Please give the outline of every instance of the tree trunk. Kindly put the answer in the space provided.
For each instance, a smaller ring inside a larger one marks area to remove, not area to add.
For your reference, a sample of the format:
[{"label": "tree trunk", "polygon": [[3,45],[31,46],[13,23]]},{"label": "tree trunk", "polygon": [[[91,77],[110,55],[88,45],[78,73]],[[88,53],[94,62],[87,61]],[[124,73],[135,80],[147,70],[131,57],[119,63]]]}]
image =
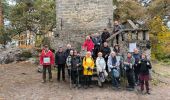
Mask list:
[{"label": "tree trunk", "polygon": [[2,28],[4,24],[3,17],[3,9],[2,0],[0,0],[0,28]]}]

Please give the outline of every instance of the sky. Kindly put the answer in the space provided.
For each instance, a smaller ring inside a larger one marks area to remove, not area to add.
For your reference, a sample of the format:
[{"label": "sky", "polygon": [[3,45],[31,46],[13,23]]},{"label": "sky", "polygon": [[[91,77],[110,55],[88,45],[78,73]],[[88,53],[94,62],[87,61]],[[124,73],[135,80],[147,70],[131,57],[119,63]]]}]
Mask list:
[{"label": "sky", "polygon": [[16,4],[15,0],[7,0],[10,6],[11,5],[15,5]]}]

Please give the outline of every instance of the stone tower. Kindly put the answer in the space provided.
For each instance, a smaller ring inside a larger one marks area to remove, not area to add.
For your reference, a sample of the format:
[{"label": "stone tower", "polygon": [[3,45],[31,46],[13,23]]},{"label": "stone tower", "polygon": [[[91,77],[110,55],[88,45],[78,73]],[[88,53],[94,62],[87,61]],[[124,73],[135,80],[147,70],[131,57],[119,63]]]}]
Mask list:
[{"label": "stone tower", "polygon": [[[64,40],[68,42],[72,42],[76,41],[79,42],[83,41],[81,37],[85,38],[84,37],[80,35],[85,35],[97,32],[101,32],[104,28],[108,28],[108,29],[112,26],[113,12],[113,7],[112,0],[56,0],[56,5],[57,5],[56,9],[57,13],[57,29],[56,34],[60,34],[60,39],[63,38],[62,40]],[[64,39],[64,37],[67,37],[67,39]],[[77,37],[76,39],[74,38]]]}]

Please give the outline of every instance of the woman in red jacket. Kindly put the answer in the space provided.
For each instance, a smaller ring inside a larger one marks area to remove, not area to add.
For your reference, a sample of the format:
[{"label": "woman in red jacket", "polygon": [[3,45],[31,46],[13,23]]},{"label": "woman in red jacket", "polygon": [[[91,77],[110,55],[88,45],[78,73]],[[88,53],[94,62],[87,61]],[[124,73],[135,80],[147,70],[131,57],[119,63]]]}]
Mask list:
[{"label": "woman in red jacket", "polygon": [[88,49],[86,50],[91,52],[92,52],[92,51],[94,48],[94,44],[91,38],[89,37],[91,36],[87,36],[85,42],[84,42],[82,47]]},{"label": "woman in red jacket", "polygon": [[52,82],[52,77],[51,66],[54,65],[54,56],[52,51],[50,50],[49,49],[47,45],[45,45],[44,49],[43,49],[41,54],[40,57],[40,65],[44,66],[43,67],[43,81],[41,82],[45,83],[46,81],[46,70],[48,70],[49,76],[49,81]]}]

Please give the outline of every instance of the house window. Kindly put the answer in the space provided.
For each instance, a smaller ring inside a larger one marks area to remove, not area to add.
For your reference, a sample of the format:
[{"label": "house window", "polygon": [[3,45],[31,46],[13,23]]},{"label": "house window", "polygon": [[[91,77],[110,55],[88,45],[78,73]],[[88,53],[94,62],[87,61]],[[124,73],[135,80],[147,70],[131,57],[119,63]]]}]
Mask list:
[{"label": "house window", "polygon": [[136,40],[138,40],[138,32],[136,30]]},{"label": "house window", "polygon": [[146,31],[143,31],[143,40],[146,40]]}]

